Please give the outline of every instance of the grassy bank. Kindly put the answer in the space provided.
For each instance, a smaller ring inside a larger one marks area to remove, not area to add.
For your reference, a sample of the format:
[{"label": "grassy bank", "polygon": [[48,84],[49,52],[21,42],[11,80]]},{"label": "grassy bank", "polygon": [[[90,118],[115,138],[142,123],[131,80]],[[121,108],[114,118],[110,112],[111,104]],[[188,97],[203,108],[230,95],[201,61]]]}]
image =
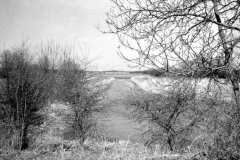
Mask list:
[{"label": "grassy bank", "polygon": [[163,146],[158,145],[148,148],[140,143],[133,143],[129,141],[121,141],[123,140],[112,142],[105,140],[87,139],[83,145],[79,145],[78,141],[64,141],[61,143],[45,145],[44,144],[36,146],[33,148],[26,151],[20,152],[18,153],[10,150],[8,151],[2,151],[1,156],[0,154],[0,159],[9,160],[28,160],[32,159],[47,160],[146,160],[175,159],[182,160],[189,159],[194,154],[188,152],[180,154],[181,153],[175,154],[171,153],[165,150]]}]

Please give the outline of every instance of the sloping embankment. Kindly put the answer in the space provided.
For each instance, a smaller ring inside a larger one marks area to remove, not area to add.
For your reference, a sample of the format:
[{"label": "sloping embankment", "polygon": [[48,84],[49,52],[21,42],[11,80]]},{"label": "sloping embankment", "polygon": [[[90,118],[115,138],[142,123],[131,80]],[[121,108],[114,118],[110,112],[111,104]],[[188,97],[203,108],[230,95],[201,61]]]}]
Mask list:
[{"label": "sloping embankment", "polygon": [[[207,93],[210,95],[217,94],[220,96],[222,96],[223,99],[228,100],[232,99],[232,93],[231,86],[228,82],[224,82],[226,81],[222,79],[217,80],[220,82],[209,81],[211,80],[206,78],[200,80],[185,78],[187,79],[181,79],[184,83],[184,81],[188,83],[190,87],[190,85],[194,85],[196,81],[196,93],[199,95]],[[171,85],[178,81],[177,80],[169,77],[160,77],[142,76],[135,76],[130,79],[142,89],[148,92],[157,93],[164,93],[164,91],[168,91]]]}]

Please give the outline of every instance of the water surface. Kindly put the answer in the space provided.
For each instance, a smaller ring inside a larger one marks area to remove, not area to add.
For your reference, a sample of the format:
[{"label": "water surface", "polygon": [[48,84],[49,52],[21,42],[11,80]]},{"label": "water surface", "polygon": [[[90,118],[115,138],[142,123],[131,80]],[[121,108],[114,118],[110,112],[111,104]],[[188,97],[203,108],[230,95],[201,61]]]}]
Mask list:
[{"label": "water surface", "polygon": [[110,88],[107,92],[108,97],[108,101],[110,105],[111,110],[107,119],[107,126],[105,130],[106,134],[111,137],[113,137],[117,139],[122,139],[126,140],[128,139],[134,141],[141,141],[140,134],[142,133],[140,129],[140,125],[137,123],[125,117],[126,109],[123,103],[124,99],[124,98],[134,86],[135,84],[129,79],[115,79],[112,83]]}]

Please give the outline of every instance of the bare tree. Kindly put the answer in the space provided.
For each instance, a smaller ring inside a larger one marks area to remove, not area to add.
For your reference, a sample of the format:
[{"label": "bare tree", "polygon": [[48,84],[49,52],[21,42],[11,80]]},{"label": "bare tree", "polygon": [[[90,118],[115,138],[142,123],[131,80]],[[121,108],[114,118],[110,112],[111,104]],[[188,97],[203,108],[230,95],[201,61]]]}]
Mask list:
[{"label": "bare tree", "polygon": [[[227,77],[231,82],[237,105],[238,114],[240,113],[238,75],[235,71],[238,69],[238,51],[240,39],[239,34],[240,30],[239,25],[240,13],[238,0],[195,0],[191,1],[183,0],[175,1],[169,0],[165,1],[157,0],[132,0],[126,1],[116,0],[112,0],[114,6],[107,15],[107,23],[110,30],[103,33],[108,33],[115,34],[118,38],[121,45],[119,53],[123,58],[136,64],[136,65],[161,69],[164,68],[171,73],[176,73],[184,75],[188,74],[192,74],[197,71],[203,71],[205,76],[218,71],[223,71],[227,72]],[[126,47],[138,53],[137,57],[130,57],[121,51],[121,46]],[[181,65],[186,66],[181,70],[179,69]]]},{"label": "bare tree", "polygon": [[107,85],[103,85],[99,82],[97,77],[92,77],[87,70],[90,62],[86,62],[85,60],[81,61],[77,57],[73,57],[71,50],[65,54],[60,62],[60,66],[58,74],[58,78],[59,80],[57,89],[58,101],[67,105],[69,109],[69,113],[66,114],[65,119],[66,117],[67,130],[64,138],[69,139],[74,139],[81,140],[78,142],[83,143],[87,137],[91,136],[96,130],[98,126],[97,120],[103,115],[104,115],[108,106],[101,104],[102,100],[106,97],[104,95],[106,90],[108,89]]},{"label": "bare tree", "polygon": [[63,54],[67,54],[70,51],[67,46],[64,47],[58,44],[52,40],[53,41],[47,41],[47,43],[42,43],[37,46],[37,53],[40,60],[39,59],[40,66],[44,66],[46,68],[44,69],[55,71],[59,68],[59,62]]},{"label": "bare tree", "polygon": [[148,145],[159,143],[162,144],[166,143],[171,151],[174,151],[185,148],[190,145],[191,142],[194,138],[193,133],[200,128],[200,122],[202,122],[209,110],[214,109],[213,105],[209,105],[205,102],[206,103],[199,103],[200,99],[197,100],[196,91],[196,86],[194,81],[185,79],[178,79],[173,83],[168,85],[168,90],[164,92],[158,93],[153,93],[144,91],[138,88],[134,89],[132,93],[125,98],[128,111],[128,117],[130,117],[136,121],[143,124],[143,129],[145,130],[143,134],[144,138],[146,136],[148,140],[145,143]]},{"label": "bare tree", "polygon": [[[237,135],[240,135],[239,129],[240,109],[239,71],[240,25],[240,6],[238,0],[179,0],[175,1],[171,0],[130,0],[126,1],[116,0],[112,0],[113,6],[107,14],[106,24],[107,22],[109,29],[103,33],[115,34],[118,38],[120,43],[118,54],[126,60],[131,62],[137,66],[146,67],[157,69],[164,69],[171,74],[201,78],[205,77],[209,77],[219,83],[219,79],[224,73],[224,77],[231,86],[234,100],[234,105],[229,105],[231,120],[234,127],[231,131],[232,136],[231,144],[233,144],[238,140]],[[234,150],[240,149],[238,145],[235,145]],[[123,52],[122,48],[128,48],[127,52]],[[129,55],[130,52],[134,52],[138,54]],[[225,108],[219,104],[219,108]],[[227,132],[223,128],[222,132]],[[227,127],[227,121],[223,120],[226,124]]]},{"label": "bare tree", "polygon": [[51,94],[52,81],[48,74],[44,74],[40,67],[34,64],[30,56],[30,49],[24,45],[21,47],[19,47],[12,50],[6,50],[1,53],[1,66],[3,77],[4,77],[1,81],[0,88],[1,92],[0,115],[1,129],[6,130],[5,134],[9,136],[8,138],[13,140],[10,145],[16,149],[27,149],[29,146],[31,138],[34,136],[34,131],[35,127],[40,126],[44,121],[44,116],[41,112],[48,102]]}]

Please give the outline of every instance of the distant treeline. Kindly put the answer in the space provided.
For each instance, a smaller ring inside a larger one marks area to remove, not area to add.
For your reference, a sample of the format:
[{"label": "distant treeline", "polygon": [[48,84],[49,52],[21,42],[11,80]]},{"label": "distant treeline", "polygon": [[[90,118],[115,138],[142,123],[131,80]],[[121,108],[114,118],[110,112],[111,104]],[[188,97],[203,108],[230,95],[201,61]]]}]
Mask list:
[{"label": "distant treeline", "polygon": [[128,73],[133,74],[147,74],[153,76],[160,77],[161,76],[165,76],[166,72],[164,70],[160,70],[150,69],[149,70],[137,71],[131,71]]}]

